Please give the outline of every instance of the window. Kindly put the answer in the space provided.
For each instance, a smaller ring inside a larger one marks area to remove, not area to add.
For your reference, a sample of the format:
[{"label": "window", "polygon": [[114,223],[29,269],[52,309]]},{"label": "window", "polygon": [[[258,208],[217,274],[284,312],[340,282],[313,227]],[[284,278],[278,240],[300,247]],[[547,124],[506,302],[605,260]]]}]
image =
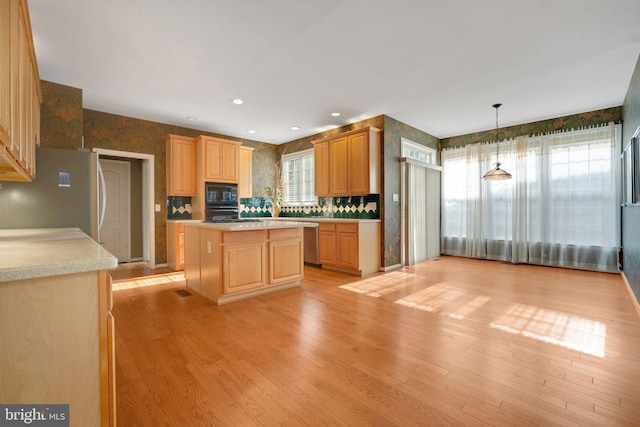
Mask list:
[{"label": "window", "polygon": [[407,158],[416,160],[423,163],[433,165],[437,165],[436,150],[425,146],[404,138],[401,138],[401,142],[402,152],[401,156]]},{"label": "window", "polygon": [[486,182],[481,179],[482,175],[493,167],[496,152],[495,143],[483,144],[471,144],[461,148],[446,149],[442,151],[443,176],[442,181],[442,250],[447,254],[578,268],[617,271],[619,238],[618,156],[619,130],[611,124],[591,128],[536,136],[524,136],[500,143],[500,161],[505,169],[513,174],[512,180]]},{"label": "window", "polygon": [[315,196],[314,179],[314,158],[313,149],[282,155],[282,175],[285,186],[283,201],[285,205],[308,205],[317,203],[317,197]]}]

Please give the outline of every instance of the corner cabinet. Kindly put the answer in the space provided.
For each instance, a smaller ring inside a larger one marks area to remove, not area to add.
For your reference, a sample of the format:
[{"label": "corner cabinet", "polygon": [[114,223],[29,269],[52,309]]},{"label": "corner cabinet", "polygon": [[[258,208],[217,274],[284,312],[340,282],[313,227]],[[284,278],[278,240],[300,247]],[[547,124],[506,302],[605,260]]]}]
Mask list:
[{"label": "corner cabinet", "polygon": [[381,172],[380,163],[380,129],[371,127],[352,131],[332,137],[314,141],[314,164],[316,197],[370,194],[380,192],[380,176]]},{"label": "corner cabinet", "polygon": [[193,138],[169,134],[166,138],[166,174],[167,196],[192,196],[196,195],[196,145]]},{"label": "corner cabinet", "polygon": [[35,148],[40,142],[40,105],[42,101],[42,94],[32,35],[28,8],[26,0],[2,0],[0,4],[0,180],[15,181],[32,181],[35,177]]},{"label": "corner cabinet", "polygon": [[239,149],[239,167],[238,190],[238,198],[248,198],[252,197],[252,158],[253,148],[241,146]]},{"label": "corner cabinet", "polygon": [[319,222],[319,239],[320,261],[323,268],[333,269],[357,275],[364,276],[378,271],[380,267],[380,222],[355,222],[351,223],[337,222]]}]

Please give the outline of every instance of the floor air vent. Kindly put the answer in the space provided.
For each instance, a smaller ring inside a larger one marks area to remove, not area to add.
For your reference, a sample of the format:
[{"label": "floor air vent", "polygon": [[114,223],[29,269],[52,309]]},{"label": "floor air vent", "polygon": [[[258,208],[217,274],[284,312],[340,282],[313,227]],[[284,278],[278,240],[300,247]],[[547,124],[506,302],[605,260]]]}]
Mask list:
[{"label": "floor air vent", "polygon": [[190,296],[192,295],[189,291],[182,289],[174,291],[180,296],[183,297]]}]

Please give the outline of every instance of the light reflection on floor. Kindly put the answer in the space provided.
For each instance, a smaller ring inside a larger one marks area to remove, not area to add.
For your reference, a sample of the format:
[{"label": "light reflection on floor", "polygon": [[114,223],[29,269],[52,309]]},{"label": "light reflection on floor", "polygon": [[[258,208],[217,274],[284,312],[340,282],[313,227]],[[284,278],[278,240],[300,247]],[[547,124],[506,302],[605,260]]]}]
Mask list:
[{"label": "light reflection on floor", "polygon": [[115,291],[134,288],[139,288],[183,281],[184,281],[185,277],[183,272],[176,272],[174,273],[170,273],[131,279],[114,281],[112,285],[112,290]]},{"label": "light reflection on floor", "polygon": [[397,300],[396,303],[402,305],[430,312],[435,312],[439,311],[440,307],[444,305],[452,302],[458,299],[464,295],[465,291],[446,284],[437,284]]},{"label": "light reflection on floor", "polygon": [[522,304],[515,304],[508,309],[505,314],[490,324],[492,328],[561,346],[600,357],[605,357],[607,328],[603,323],[574,315]]},{"label": "light reflection on floor", "polygon": [[[515,304],[496,320],[490,322],[490,327],[507,333],[518,334],[525,337],[579,351],[599,357],[605,357],[607,326],[600,322],[574,315],[523,304]],[[398,299],[395,303],[404,306],[428,312],[440,314],[458,320],[464,320],[492,299],[489,297],[472,293],[463,289],[444,283],[439,283]],[[412,275],[400,272],[395,275],[391,273],[374,277],[340,287],[344,289],[374,297],[380,297],[416,284],[413,280],[404,280]],[[463,305],[452,309],[457,304]],[[462,303],[466,299],[470,301]]]},{"label": "light reflection on floor", "polygon": [[384,295],[407,287],[412,286],[412,282],[402,282],[403,279],[409,278],[413,278],[414,276],[410,274],[401,272],[392,272],[384,275],[371,277],[351,284],[347,284],[340,286],[340,288],[374,297],[379,297]]}]

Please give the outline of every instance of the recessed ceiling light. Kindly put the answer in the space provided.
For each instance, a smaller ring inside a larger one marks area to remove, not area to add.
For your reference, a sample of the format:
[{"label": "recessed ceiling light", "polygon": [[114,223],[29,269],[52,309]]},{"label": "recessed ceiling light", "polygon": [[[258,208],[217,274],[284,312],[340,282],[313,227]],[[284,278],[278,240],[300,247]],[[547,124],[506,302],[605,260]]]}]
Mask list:
[{"label": "recessed ceiling light", "polygon": [[186,119],[190,121],[194,121],[198,119],[197,118],[192,116],[187,116]]},{"label": "recessed ceiling light", "polygon": [[237,99],[233,99],[232,102],[237,105],[239,105],[243,104],[244,101],[242,99],[236,98]]},{"label": "recessed ceiling light", "polygon": [[338,112],[335,112],[331,113],[331,116],[335,117],[339,117],[340,115],[340,113]]},{"label": "recessed ceiling light", "polygon": [[300,130],[300,127],[298,126],[291,126],[291,129],[294,130]]},{"label": "recessed ceiling light", "polygon": [[248,130],[248,133],[253,134],[257,133],[256,132],[255,130]]}]

